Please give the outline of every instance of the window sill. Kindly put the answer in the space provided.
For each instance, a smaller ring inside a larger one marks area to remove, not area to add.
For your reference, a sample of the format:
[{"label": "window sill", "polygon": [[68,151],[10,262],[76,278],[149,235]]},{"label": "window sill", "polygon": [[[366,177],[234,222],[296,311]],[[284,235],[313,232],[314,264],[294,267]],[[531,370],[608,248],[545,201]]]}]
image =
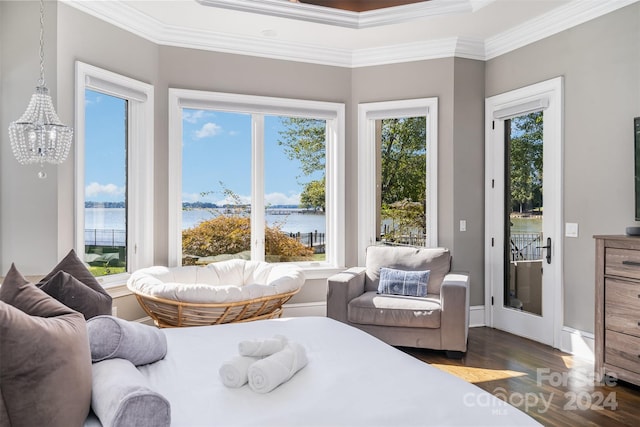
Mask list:
[{"label": "window sill", "polygon": [[301,267],[305,275],[305,279],[310,280],[326,279],[331,276],[344,271],[347,267],[334,267],[326,265],[315,265],[311,264],[309,265],[302,265]]},{"label": "window sill", "polygon": [[133,293],[127,287],[126,283],[111,282],[107,285],[103,285],[108,294],[113,298],[118,298],[130,295]]}]

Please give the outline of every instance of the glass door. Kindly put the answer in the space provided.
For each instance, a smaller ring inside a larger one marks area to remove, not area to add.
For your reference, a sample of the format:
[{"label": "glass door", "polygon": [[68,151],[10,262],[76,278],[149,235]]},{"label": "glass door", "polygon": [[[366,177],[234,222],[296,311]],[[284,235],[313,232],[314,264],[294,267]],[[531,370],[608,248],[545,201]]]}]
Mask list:
[{"label": "glass door", "polygon": [[551,258],[550,249],[544,253],[544,248],[547,244],[542,232],[544,211],[543,200],[543,136],[544,116],[542,110],[508,119],[504,121],[505,151],[505,199],[504,282],[503,301],[504,307],[542,316],[542,277],[547,254]]},{"label": "glass door", "polygon": [[491,97],[486,100],[485,168],[486,174],[485,211],[485,322],[489,326],[550,345],[559,346],[562,323],[562,153],[562,78],[557,78]]}]

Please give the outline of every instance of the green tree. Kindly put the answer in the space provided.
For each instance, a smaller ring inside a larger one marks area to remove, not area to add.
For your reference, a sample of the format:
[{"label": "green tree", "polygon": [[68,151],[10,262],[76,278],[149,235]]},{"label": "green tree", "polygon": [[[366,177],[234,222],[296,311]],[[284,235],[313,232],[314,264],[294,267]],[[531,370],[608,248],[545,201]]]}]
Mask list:
[{"label": "green tree", "polygon": [[321,178],[303,182],[304,188],[300,200],[302,207],[325,211],[325,185],[326,143],[325,139],[326,129],[326,122],[322,120],[304,118],[284,117],[281,122],[284,128],[280,133],[278,144],[284,148],[284,152],[290,160],[298,160],[301,165],[301,174],[298,179],[308,178],[320,174]]},{"label": "green tree", "polygon": [[[426,116],[409,118],[387,119],[381,120],[381,171],[380,169],[382,203],[381,210],[383,218],[391,219],[396,226],[405,230],[425,230],[424,206],[426,199]],[[281,121],[285,129],[280,132],[279,145],[283,146],[289,159],[301,161],[301,176],[309,177],[320,172],[323,178],[306,182],[301,198],[301,204],[306,207],[324,210],[325,190],[325,122],[321,120],[294,118],[285,118]]]},{"label": "green tree", "polygon": [[323,177],[322,179],[309,182],[305,187],[301,195],[300,201],[303,208],[325,211],[325,178]]},{"label": "green tree", "polygon": [[543,138],[543,112],[535,112],[517,117],[510,120],[509,154],[510,158],[510,192],[513,210],[523,211],[524,206],[534,204],[541,206],[542,202]]},{"label": "green tree", "polygon": [[285,129],[279,132],[280,136],[278,144],[284,147],[284,151],[290,160],[298,160],[301,164],[301,171],[304,176],[309,176],[317,172],[321,172],[324,176],[325,164],[325,142],[326,122],[322,120],[303,118],[287,117],[282,119],[281,123]]},{"label": "green tree", "polygon": [[424,205],[426,198],[426,116],[409,118],[388,119],[382,120],[381,146],[381,174],[382,200],[383,206],[389,206],[394,203],[404,200],[420,203]]}]

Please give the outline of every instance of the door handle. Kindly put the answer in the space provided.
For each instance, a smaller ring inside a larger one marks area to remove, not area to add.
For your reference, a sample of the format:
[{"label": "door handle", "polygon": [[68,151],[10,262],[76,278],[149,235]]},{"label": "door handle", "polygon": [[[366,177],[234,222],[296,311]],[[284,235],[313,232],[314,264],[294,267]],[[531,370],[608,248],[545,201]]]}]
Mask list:
[{"label": "door handle", "polygon": [[547,239],[547,244],[544,246],[537,246],[537,248],[547,249],[546,250],[546,258],[547,264],[551,264],[551,239],[549,236]]}]

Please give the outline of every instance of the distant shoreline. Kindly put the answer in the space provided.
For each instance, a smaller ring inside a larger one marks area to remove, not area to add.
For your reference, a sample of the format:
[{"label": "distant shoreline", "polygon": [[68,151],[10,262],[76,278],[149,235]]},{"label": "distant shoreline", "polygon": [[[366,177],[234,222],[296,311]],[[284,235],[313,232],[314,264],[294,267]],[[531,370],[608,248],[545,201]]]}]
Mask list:
[{"label": "distant shoreline", "polygon": [[[238,208],[249,207],[249,205],[218,205],[214,203],[202,202],[182,202],[182,209],[221,209]],[[126,206],[124,201],[114,202],[107,202],[85,201],[85,208],[124,209]],[[266,209],[295,209],[312,211],[313,209],[304,208],[299,205],[269,205]]]}]

